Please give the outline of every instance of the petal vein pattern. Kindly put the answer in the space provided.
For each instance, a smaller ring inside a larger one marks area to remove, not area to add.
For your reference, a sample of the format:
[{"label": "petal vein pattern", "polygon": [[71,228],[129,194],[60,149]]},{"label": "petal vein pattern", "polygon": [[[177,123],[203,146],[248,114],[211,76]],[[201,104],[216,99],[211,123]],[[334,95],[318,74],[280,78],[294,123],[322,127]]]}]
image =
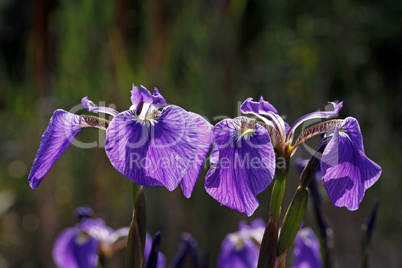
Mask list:
[{"label": "petal vein pattern", "polygon": [[187,173],[180,182],[183,193],[188,199],[191,195],[193,190],[196,182],[198,178],[202,167],[204,163],[204,160],[211,146],[213,136],[212,131],[213,126],[201,116],[197,114],[189,112],[189,114],[193,121],[196,123],[198,131],[199,141],[197,152],[197,154],[191,167]]},{"label": "petal vein pattern", "polygon": [[245,212],[248,216],[252,215],[255,210],[258,206],[258,201],[255,196],[265,189],[271,182],[273,178],[275,170],[275,156],[268,132],[264,128],[259,125],[255,125],[255,130],[248,136],[243,136],[238,132],[240,124],[244,122],[252,124],[252,120],[245,117],[239,117],[234,119],[227,119],[220,122],[214,127],[214,132],[215,144],[218,148],[219,152],[219,159],[211,168],[207,173],[205,185],[206,190],[211,196],[224,205],[241,212]]},{"label": "petal vein pattern", "polygon": [[345,119],[340,131],[336,127],[332,138],[323,153],[321,161],[322,181],[327,192],[333,204],[339,207],[344,206],[350,210],[354,210],[358,209],[359,205],[363,198],[366,189],[372,186],[378,179],[381,174],[381,168],[364,154],[363,141],[359,125],[355,118],[349,117]]},{"label": "petal vein pattern", "polygon": [[33,163],[28,179],[30,185],[33,189],[37,188],[44,177],[56,161],[64,152],[69,146],[81,130],[80,121],[81,123],[81,117],[77,115],[67,112],[61,109],[57,109],[54,113],[47,128],[42,136],[40,143],[40,147]]},{"label": "petal vein pattern", "polygon": [[130,110],[121,113],[112,120],[106,132],[106,140],[105,147],[107,155],[113,166],[120,172],[135,183],[144,186],[162,185],[166,187],[171,191],[175,189],[183,177],[188,171],[192,165],[197,153],[198,143],[197,125],[191,118],[188,112],[179,107],[171,105],[165,108],[157,118],[151,121],[142,121],[137,118],[134,111]]}]

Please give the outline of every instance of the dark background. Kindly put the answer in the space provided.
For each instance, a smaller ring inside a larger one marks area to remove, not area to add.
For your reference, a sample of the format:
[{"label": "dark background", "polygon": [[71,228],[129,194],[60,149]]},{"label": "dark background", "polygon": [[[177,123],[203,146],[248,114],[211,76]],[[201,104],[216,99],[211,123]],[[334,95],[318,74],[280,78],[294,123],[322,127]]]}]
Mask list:
[{"label": "dark background", "polygon": [[[380,199],[378,223],[373,237],[371,267],[401,267],[402,225],[400,169],[402,161],[401,144],[402,94],[402,1],[243,1],[158,1],[99,1],[3,0],[0,6],[0,267],[54,267],[51,252],[53,241],[60,230],[77,223],[72,211],[78,206],[88,205],[113,228],[130,225],[131,215],[129,180],[112,168],[103,148],[101,131],[84,129],[77,138],[81,141],[99,141],[101,148],[83,149],[71,146],[52,168],[36,191],[29,188],[27,178],[42,135],[54,110],[58,108],[69,110],[79,104],[82,97],[87,96],[96,103],[114,104],[117,110],[124,111],[130,107],[131,84],[157,87],[168,102],[205,116],[213,125],[223,118],[239,116],[239,104],[248,97],[258,98],[261,94],[291,123],[304,114],[324,108],[328,101],[345,101],[339,117],[353,116],[358,119],[363,133],[366,154],[383,168],[383,172],[378,182],[368,190],[359,210],[352,212],[333,206],[325,194],[324,199],[325,212],[334,231],[334,267],[359,267],[360,260],[361,227],[376,197]],[[192,197],[186,200],[179,188],[172,192],[160,187],[146,188],[149,233],[162,230],[162,250],[170,261],[175,255],[182,231],[190,232],[197,239],[202,252],[209,252],[211,266],[215,266],[221,243],[227,233],[235,231],[240,220],[250,220],[260,216],[267,221],[271,186],[258,196],[261,205],[251,218],[220,205],[205,192],[203,184],[206,170],[203,170]],[[284,205],[288,204],[297,186],[298,175],[292,167],[288,182]],[[110,266],[119,266],[124,259],[124,251],[111,258]],[[304,224],[317,230],[309,207]],[[302,149],[297,152],[294,158],[309,155]]]}]

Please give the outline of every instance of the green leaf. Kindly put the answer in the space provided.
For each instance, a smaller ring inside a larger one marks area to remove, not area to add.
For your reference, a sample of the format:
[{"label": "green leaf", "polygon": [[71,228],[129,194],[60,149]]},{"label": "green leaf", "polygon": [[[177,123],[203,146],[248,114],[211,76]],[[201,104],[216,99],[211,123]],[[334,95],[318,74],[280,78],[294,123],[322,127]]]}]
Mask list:
[{"label": "green leaf", "polygon": [[298,187],[298,188],[288,209],[285,216],[281,230],[278,242],[277,253],[278,256],[282,254],[289,247],[293,241],[300,227],[303,220],[307,205],[308,199],[308,192],[307,188]]}]

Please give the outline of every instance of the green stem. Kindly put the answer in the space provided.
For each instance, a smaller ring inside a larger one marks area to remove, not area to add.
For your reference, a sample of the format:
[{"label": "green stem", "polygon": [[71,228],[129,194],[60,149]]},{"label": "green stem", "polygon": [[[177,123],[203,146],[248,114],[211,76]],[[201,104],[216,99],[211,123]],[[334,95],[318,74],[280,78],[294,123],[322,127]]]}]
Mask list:
[{"label": "green stem", "polygon": [[277,164],[279,159],[284,160],[282,168],[277,168],[275,173],[276,179],[272,190],[271,197],[269,218],[263,237],[261,244],[259,257],[258,262],[258,268],[273,268],[275,264],[277,257],[276,252],[277,254],[278,231],[279,229],[279,219],[281,211],[281,207],[284,196],[287,176],[288,172],[288,168],[289,158],[281,158],[277,158]]},{"label": "green stem", "polygon": [[135,207],[135,205],[136,195],[138,191],[139,187],[138,185],[130,181],[130,188],[132,203],[134,209]]},{"label": "green stem", "polygon": [[270,208],[270,212],[275,218],[275,220],[279,221],[279,217],[281,212],[281,207],[284,196],[286,183],[287,173],[283,174],[279,174],[276,179],[273,187],[271,195]]}]

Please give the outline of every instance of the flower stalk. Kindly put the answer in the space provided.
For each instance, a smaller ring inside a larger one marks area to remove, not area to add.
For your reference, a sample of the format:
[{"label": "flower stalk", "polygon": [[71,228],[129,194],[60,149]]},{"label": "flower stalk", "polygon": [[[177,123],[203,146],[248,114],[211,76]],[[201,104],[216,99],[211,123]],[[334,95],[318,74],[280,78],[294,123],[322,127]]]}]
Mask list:
[{"label": "flower stalk", "polygon": [[134,207],[134,211],[132,221],[130,227],[127,244],[126,255],[126,268],[142,268],[145,263],[144,255],[146,232],[146,206],[144,192],[142,186],[138,191],[135,198]]},{"label": "flower stalk", "polygon": [[271,195],[269,220],[268,221],[261,244],[261,246],[258,263],[258,268],[274,267],[277,256],[276,252],[277,252],[278,235],[279,227],[279,220],[281,211],[281,207],[285,191],[286,182],[288,171],[288,163],[290,159],[286,158],[284,166],[276,169],[276,179],[272,191]]}]

